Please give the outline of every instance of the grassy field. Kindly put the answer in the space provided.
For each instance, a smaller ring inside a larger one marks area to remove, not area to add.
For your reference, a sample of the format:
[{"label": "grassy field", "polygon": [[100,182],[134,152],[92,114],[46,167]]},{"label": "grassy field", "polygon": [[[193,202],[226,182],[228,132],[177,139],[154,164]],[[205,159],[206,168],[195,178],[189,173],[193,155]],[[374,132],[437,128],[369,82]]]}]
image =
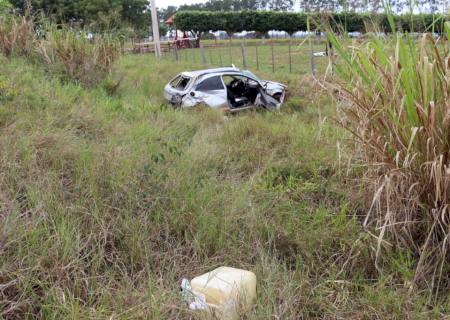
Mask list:
[{"label": "grassy field", "polygon": [[149,55],[124,56],[116,65],[110,77],[96,88],[85,89],[70,82],[64,83],[36,65],[17,58],[0,58],[0,318],[11,319],[36,318],[53,319],[189,319],[191,315],[180,298],[179,287],[182,277],[190,278],[223,264],[253,270],[258,278],[257,306],[242,319],[440,319],[448,313],[448,300],[431,306],[427,296],[409,291],[413,266],[407,253],[393,252],[381,275],[374,268],[375,241],[360,227],[361,211],[357,175],[347,169],[347,151],[342,147],[347,135],[334,121],[335,111],[332,99],[310,80],[308,56],[300,55],[298,68],[294,75],[281,68],[274,74],[265,66],[257,75],[289,84],[288,99],[284,109],[276,113],[249,112],[226,118],[213,110],[177,111],[163,103],[162,89],[167,80],[182,70],[202,67],[192,60],[174,63],[171,56],[158,60]]}]

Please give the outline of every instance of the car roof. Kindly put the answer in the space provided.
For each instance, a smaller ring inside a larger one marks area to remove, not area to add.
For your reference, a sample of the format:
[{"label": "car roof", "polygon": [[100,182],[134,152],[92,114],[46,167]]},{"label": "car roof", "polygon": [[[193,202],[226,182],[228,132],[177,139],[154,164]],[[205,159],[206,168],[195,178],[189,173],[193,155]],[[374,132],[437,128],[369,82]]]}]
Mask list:
[{"label": "car roof", "polygon": [[238,68],[234,67],[224,67],[226,68],[221,68],[205,69],[201,70],[191,71],[182,72],[182,74],[191,77],[199,77],[208,74],[212,74],[234,72],[240,72],[240,70]]}]

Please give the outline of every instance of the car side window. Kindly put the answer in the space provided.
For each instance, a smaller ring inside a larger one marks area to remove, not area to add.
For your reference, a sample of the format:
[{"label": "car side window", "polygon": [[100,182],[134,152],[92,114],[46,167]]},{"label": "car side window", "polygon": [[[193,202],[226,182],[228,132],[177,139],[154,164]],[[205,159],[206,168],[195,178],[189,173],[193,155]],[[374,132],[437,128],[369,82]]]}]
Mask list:
[{"label": "car side window", "polygon": [[214,76],[204,80],[200,83],[197,85],[196,90],[202,92],[216,90],[220,90],[224,89],[224,87],[221,79],[220,76]]}]

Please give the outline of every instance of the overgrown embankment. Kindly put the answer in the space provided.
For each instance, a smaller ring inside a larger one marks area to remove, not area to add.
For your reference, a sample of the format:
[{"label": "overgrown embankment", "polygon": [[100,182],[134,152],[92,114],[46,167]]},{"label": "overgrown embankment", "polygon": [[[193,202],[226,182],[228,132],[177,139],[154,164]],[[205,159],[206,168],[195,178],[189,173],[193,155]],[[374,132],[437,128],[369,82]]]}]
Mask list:
[{"label": "overgrown embankment", "polygon": [[225,119],[222,114],[207,110],[179,112],[163,104],[161,93],[166,80],[181,70],[197,66],[142,56],[123,56],[113,67],[111,75],[97,85],[81,86],[79,81],[53,74],[45,65],[13,53],[10,57],[0,56],[0,276],[0,317],[8,319],[39,318],[131,318],[171,319],[187,317],[189,313],[179,294],[179,284],[182,277],[190,278],[220,265],[229,265],[253,270],[258,278],[258,295],[256,307],[245,317],[250,319],[351,318],[440,318],[448,312],[447,300],[442,299],[431,308],[426,296],[408,289],[414,271],[413,260],[406,251],[391,251],[381,274],[374,268],[375,244],[372,237],[362,231],[360,221],[365,213],[357,211],[358,191],[346,175],[346,152],[338,142],[346,135],[333,123],[334,110],[329,97],[316,92],[307,79],[276,75],[297,90],[289,94],[292,102],[280,113],[245,113]]}]

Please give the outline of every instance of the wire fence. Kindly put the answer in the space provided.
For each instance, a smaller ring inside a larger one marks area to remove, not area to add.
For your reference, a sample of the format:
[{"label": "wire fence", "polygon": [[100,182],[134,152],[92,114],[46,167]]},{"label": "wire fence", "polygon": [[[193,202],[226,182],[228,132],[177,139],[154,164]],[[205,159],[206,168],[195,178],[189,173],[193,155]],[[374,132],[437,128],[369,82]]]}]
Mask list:
[{"label": "wire fence", "polygon": [[203,65],[210,67],[221,67],[233,65],[245,69],[251,69],[265,72],[298,73],[302,74],[311,73],[313,74],[325,72],[326,67],[331,63],[332,51],[325,40],[316,38],[293,41],[291,40],[284,41],[262,40],[232,41],[202,42],[199,48],[179,48],[168,43],[168,47],[164,53],[165,59],[171,59],[175,62],[184,62]]}]

